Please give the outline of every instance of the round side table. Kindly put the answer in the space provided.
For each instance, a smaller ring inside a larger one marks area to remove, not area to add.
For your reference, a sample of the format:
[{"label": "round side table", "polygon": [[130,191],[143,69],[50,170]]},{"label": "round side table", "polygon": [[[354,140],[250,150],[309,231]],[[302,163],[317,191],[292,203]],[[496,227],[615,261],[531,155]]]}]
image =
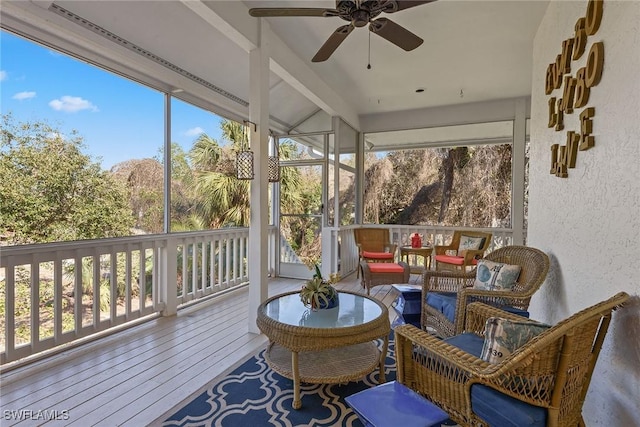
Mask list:
[{"label": "round side table", "polygon": [[[420,274],[431,268],[431,258],[433,247],[431,246],[423,246],[419,248],[415,248],[411,246],[402,246],[400,249],[400,259],[410,265],[410,272],[413,274]],[[423,265],[418,265],[418,257],[423,257]],[[412,257],[413,262],[409,262]]]}]

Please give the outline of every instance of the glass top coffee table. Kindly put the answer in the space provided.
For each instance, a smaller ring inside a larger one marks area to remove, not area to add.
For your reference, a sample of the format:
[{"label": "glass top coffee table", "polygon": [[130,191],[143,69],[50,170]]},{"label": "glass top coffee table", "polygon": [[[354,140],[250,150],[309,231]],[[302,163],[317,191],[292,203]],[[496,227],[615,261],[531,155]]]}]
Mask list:
[{"label": "glass top coffee table", "polygon": [[[339,292],[339,307],[314,311],[304,306],[300,300],[299,291],[273,296],[259,306],[257,316],[257,327],[271,340],[264,357],[273,370],[286,377],[293,380],[294,392],[293,409],[301,408],[300,382],[333,384],[357,380],[379,367],[379,383],[385,382],[384,367],[390,330],[388,310],[386,306],[373,298],[350,292]],[[383,339],[382,352],[377,348],[376,339]]]}]

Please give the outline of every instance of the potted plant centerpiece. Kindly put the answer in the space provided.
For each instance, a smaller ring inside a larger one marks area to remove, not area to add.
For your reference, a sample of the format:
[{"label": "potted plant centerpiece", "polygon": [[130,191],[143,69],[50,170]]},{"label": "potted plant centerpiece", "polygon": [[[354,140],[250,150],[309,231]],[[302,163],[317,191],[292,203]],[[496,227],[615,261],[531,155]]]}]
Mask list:
[{"label": "potted plant centerpiece", "polygon": [[317,264],[314,265],[315,271],[313,277],[304,284],[300,292],[300,298],[304,305],[311,308],[312,310],[333,308],[339,305],[338,291],[331,284],[338,282],[338,275],[332,274],[328,280],[324,280]]}]

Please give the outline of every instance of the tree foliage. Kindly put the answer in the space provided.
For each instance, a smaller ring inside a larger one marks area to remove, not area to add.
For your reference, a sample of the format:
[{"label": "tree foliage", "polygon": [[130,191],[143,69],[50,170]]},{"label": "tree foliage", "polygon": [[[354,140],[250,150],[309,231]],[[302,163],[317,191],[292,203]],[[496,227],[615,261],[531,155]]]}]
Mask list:
[{"label": "tree foliage", "polygon": [[129,160],[117,164],[111,169],[111,173],[115,179],[119,180],[121,184],[127,188],[129,196],[129,205],[135,221],[135,228],[149,233],[159,233],[163,231],[163,165],[154,159],[141,159],[137,160]]},{"label": "tree foliage", "polygon": [[395,224],[437,224],[450,226],[487,227],[510,224],[511,174],[511,145],[489,145],[483,146],[394,151],[381,158],[370,155],[365,160],[365,181],[364,214],[365,222]]},{"label": "tree foliage", "polygon": [[11,115],[4,115],[2,121],[0,155],[0,233],[10,243],[30,243],[112,237],[127,235],[132,225],[132,217],[127,203],[128,197],[124,186],[115,180],[88,156],[82,153],[82,138],[75,133],[66,138],[56,129],[44,122],[15,124]]}]

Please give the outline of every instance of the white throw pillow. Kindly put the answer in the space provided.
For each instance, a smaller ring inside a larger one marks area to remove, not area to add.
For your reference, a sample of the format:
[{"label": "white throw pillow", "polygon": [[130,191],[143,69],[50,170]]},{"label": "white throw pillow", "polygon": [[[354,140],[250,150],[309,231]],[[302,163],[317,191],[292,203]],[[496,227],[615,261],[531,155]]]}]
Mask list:
[{"label": "white throw pillow", "polygon": [[489,290],[511,290],[518,279],[522,267],[518,265],[513,265],[495,262],[484,259],[478,261],[476,272],[476,276],[473,287],[476,289]]}]

